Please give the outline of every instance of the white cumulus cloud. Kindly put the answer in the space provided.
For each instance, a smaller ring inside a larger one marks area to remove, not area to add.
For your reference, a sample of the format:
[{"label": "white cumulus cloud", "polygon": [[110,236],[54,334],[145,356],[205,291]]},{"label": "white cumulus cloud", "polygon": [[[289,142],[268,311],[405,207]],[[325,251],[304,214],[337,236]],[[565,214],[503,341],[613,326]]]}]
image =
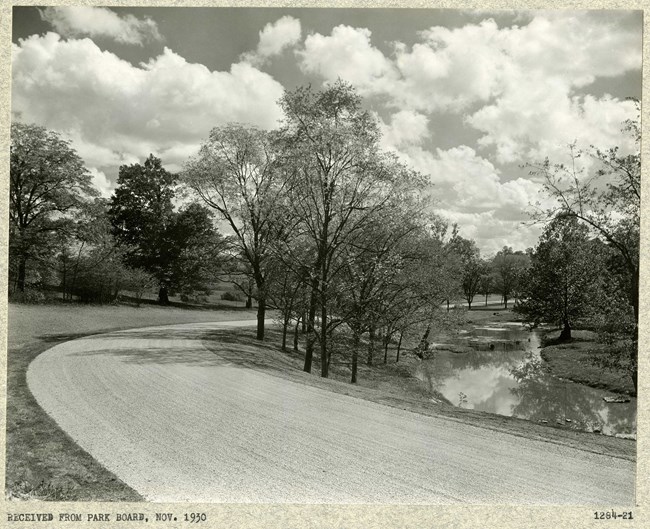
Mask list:
[{"label": "white cumulus cloud", "polygon": [[519,219],[514,220],[502,219],[497,216],[494,211],[474,212],[460,211],[454,208],[441,208],[436,211],[450,222],[458,224],[461,236],[475,240],[481,251],[481,255],[485,257],[494,255],[506,245],[517,250],[524,250],[529,247],[533,247],[542,230],[538,225],[534,225]]},{"label": "white cumulus cloud", "polygon": [[102,171],[110,179],[115,179],[118,165],[142,160],[151,153],[162,157],[166,166],[180,168],[188,153],[194,153],[213,127],[233,121],[247,123],[264,128],[275,128],[282,114],[277,102],[283,93],[283,86],[267,74],[246,63],[234,63],[228,71],[211,71],[203,65],[191,63],[167,48],[158,56],[136,67],[109,52],[100,50],[90,39],[64,40],[54,32],[42,36],[34,35],[13,46],[12,75],[12,111],[22,121],[36,123],[68,135],[88,165]]},{"label": "white cumulus cloud", "polygon": [[290,16],[285,16],[272,23],[268,23],[259,33],[259,40],[258,45],[255,51],[244,54],[242,59],[253,64],[262,64],[269,58],[280,54],[286,49],[296,45],[300,42],[301,36],[301,25],[300,20]]},{"label": "white cumulus cloud", "polygon": [[132,15],[121,16],[107,8],[86,6],[79,6],[75,7],[48,7],[40,10],[41,18],[51,24],[58,33],[65,36],[76,37],[80,36],[101,37],[109,38],[123,44],[142,45],[147,41],[162,40],[156,23],[149,18],[139,19]]},{"label": "white cumulus cloud", "polygon": [[379,121],[382,134],[382,146],[388,150],[395,150],[405,146],[412,146],[421,144],[430,134],[428,129],[429,119],[426,115],[410,110],[402,110],[392,115],[390,123],[386,124],[380,119]]},{"label": "white cumulus cloud", "polygon": [[92,178],[92,181],[94,185],[99,191],[102,197],[107,198],[111,196],[114,190],[115,186],[106,176],[102,171],[100,171],[94,167],[90,167],[89,172]]},{"label": "white cumulus cloud", "polygon": [[298,52],[299,65],[303,72],[318,74],[328,81],[334,81],[339,77],[355,85],[361,94],[374,93],[381,90],[388,91],[396,73],[395,69],[390,60],[384,56],[382,52],[373,46],[370,41],[371,31],[365,28],[355,28],[345,25],[334,26],[330,36],[325,36],[317,33],[309,35],[305,40],[304,49]]},{"label": "white cumulus cloud", "polygon": [[[616,24],[610,17],[597,16],[587,12],[576,12],[555,16],[539,11],[527,25],[500,28],[492,18],[453,29],[435,26],[420,32],[420,41],[409,47],[402,43],[394,43],[393,55],[387,56],[371,42],[371,33],[368,29],[339,25],[329,35],[313,34],[306,38],[304,49],[299,52],[300,66],[304,72],[321,75],[328,82],[340,77],[356,86],[362,93],[386,96],[393,106],[427,112],[442,111],[462,112],[472,105],[490,102],[514,91],[524,100],[544,102],[543,93],[548,85],[555,92],[570,93],[572,89],[590,84],[598,77],[614,77],[641,67],[641,33]],[[533,84],[538,88],[532,91],[528,90]]]}]

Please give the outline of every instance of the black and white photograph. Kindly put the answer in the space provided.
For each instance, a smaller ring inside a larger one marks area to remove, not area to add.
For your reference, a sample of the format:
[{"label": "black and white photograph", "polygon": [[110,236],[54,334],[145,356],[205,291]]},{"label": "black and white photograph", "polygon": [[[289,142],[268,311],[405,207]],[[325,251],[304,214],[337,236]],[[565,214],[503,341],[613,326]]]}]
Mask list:
[{"label": "black and white photograph", "polygon": [[[57,6],[12,7],[8,200],[5,506],[9,512],[47,511],[48,502],[127,502],[189,504],[447,505],[586,506],[585,523],[635,518],[636,490],[640,288],[641,146],[643,11],[619,9],[497,10],[414,8]],[[99,522],[127,521],[133,528],[167,520],[112,514]],[[205,513],[177,510],[179,528],[208,521]]]}]

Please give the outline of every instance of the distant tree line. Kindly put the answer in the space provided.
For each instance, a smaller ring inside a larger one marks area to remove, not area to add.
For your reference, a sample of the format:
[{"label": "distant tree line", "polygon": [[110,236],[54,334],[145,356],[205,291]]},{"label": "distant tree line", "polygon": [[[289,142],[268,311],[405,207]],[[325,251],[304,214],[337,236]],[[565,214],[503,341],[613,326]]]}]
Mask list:
[{"label": "distant tree line", "polygon": [[9,292],[14,299],[40,300],[48,288],[56,287],[63,299],[105,303],[115,301],[121,292],[128,291],[139,301],[145,292],[158,288],[161,302],[168,302],[167,291],[190,292],[207,288],[214,277],[214,268],[224,244],[223,238],[215,229],[211,211],[196,202],[175,209],[172,200],[177,186],[176,177],[164,170],[159,159],[151,156],[144,163],[120,167],[117,190],[109,200],[100,198],[82,161],[70,145],[57,134],[38,126],[15,123],[11,126]]}]

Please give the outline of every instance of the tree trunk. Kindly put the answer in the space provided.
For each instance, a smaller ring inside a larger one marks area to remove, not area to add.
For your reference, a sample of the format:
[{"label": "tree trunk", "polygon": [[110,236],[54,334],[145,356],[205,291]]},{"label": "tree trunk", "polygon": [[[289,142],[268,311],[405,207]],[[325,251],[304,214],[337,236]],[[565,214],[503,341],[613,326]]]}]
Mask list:
[{"label": "tree trunk", "polygon": [[632,302],[635,320],[635,325],[633,333],[633,345],[630,352],[630,360],[632,367],[631,377],[634,385],[635,395],[638,395],[638,390],[637,386],[638,380],[638,334],[639,312],[639,287],[638,268],[632,272]]},{"label": "tree trunk", "polygon": [[632,379],[634,387],[634,395],[637,396],[638,394],[638,336],[638,330],[635,328],[633,345],[630,351],[630,360],[632,368],[630,375]]},{"label": "tree trunk", "polygon": [[503,297],[504,303],[504,308],[507,309],[508,307],[508,298],[505,294]]},{"label": "tree trunk", "polygon": [[307,320],[307,336],[304,367],[303,370],[306,372],[311,373],[315,337],[314,330],[315,315],[316,313],[317,297],[318,281],[316,280],[312,282],[312,292],[310,298],[310,305]]},{"label": "tree trunk", "polygon": [[388,349],[390,340],[390,336],[387,332],[383,339],[384,353],[384,364],[387,364],[387,359]]},{"label": "tree trunk", "polygon": [[166,286],[161,284],[158,295],[158,300],[159,304],[164,305],[170,304],[169,303],[168,290]]},{"label": "tree trunk", "polygon": [[73,271],[72,280],[70,287],[70,299],[71,301],[76,287],[76,283],[78,275],[78,271],[82,250],[85,245],[84,241],[80,246],[77,255]]},{"label": "tree trunk", "polygon": [[353,335],[353,351],[352,349],[351,383],[354,384],[357,382],[358,356],[358,352],[360,340],[359,334],[355,332]]},{"label": "tree trunk", "polygon": [[632,296],[631,296],[634,314],[636,324],[638,327],[639,315],[639,284],[638,269],[632,273],[632,283],[631,281]]},{"label": "tree trunk", "polygon": [[264,296],[260,296],[260,299],[258,300],[257,323],[257,328],[256,339],[262,341],[264,340],[265,324],[264,319],[265,321],[266,301]]},{"label": "tree trunk", "polygon": [[293,344],[293,349],[294,351],[298,351],[299,328],[301,320],[301,318],[299,318],[296,323],[294,331]]},{"label": "tree trunk", "polygon": [[471,310],[472,302],[473,301],[468,299],[468,310],[472,311]]},{"label": "tree trunk", "polygon": [[571,327],[569,323],[568,319],[564,318],[564,325],[563,329],[560,334],[559,339],[561,341],[566,341],[571,340]]},{"label": "tree trunk", "polygon": [[17,287],[20,292],[25,292],[26,272],[26,266],[27,260],[26,256],[22,255],[20,257],[18,268],[18,272]]},{"label": "tree trunk", "polygon": [[327,340],[327,313],[326,300],[324,294],[321,297],[321,345],[320,343],[321,351],[321,377],[326,378],[328,377],[328,363]]},{"label": "tree trunk", "polygon": [[333,348],[332,343],[331,336],[329,336],[328,339],[327,361],[327,371],[329,375],[329,369],[331,364],[331,360],[333,355]]},{"label": "tree trunk", "polygon": [[488,298],[489,294],[486,293],[485,296],[485,306],[489,305],[488,304]]},{"label": "tree trunk", "polygon": [[431,329],[431,324],[428,325],[418,347],[418,351],[417,355],[423,360],[425,354],[429,348],[429,344],[428,339]]},{"label": "tree trunk", "polygon": [[252,297],[249,293],[247,296],[245,308],[247,309],[251,309],[252,307]]},{"label": "tree trunk", "polygon": [[373,365],[373,360],[375,344],[375,328],[370,326],[369,335],[369,341],[368,348],[367,363],[368,367]]},{"label": "tree trunk", "polygon": [[403,331],[401,331],[398,343],[397,350],[396,359],[396,363],[400,362],[399,361],[399,359],[401,347],[403,336]]},{"label": "tree trunk", "polygon": [[287,334],[288,330],[289,322],[289,317],[285,317],[283,323],[282,347],[282,351],[286,351]]},{"label": "tree trunk", "polygon": [[62,287],[62,294],[63,300],[67,300],[67,268],[65,258],[63,261],[63,266]]}]

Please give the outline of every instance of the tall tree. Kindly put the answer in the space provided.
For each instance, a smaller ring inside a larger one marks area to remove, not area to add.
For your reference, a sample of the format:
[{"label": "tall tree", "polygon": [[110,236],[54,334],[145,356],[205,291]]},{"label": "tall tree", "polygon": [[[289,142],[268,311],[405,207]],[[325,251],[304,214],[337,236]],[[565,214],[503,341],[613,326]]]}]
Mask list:
[{"label": "tall tree", "polygon": [[561,340],[571,340],[571,329],[576,320],[586,317],[590,312],[602,285],[603,266],[600,262],[597,241],[590,240],[587,228],[572,217],[560,217],[547,225],[538,245],[532,255],[532,261],[522,288],[522,299],[515,306],[514,310],[524,316],[525,320],[532,324],[549,323],[562,325]]},{"label": "tall tree", "polygon": [[191,203],[179,212],[175,211],[173,201],[176,192],[177,178],[163,167],[160,159],[150,154],[144,163],[120,167],[117,187],[110,201],[109,215],[115,237],[123,248],[126,262],[130,267],[144,270],[156,278],[158,282],[160,304],[168,303],[170,289],[187,291],[205,289],[210,278],[211,270],[218,266],[217,256],[222,249],[223,243],[215,228],[209,211],[197,203]]},{"label": "tall tree", "polygon": [[339,320],[345,323],[351,329],[353,338],[351,383],[357,382],[358,351],[362,333],[369,332],[370,340],[367,361],[368,365],[372,365],[373,361],[375,330],[380,327],[383,331],[384,344],[387,348],[387,342],[397,329],[398,318],[394,310],[402,299],[406,286],[401,277],[409,257],[409,242],[421,227],[417,208],[403,207],[407,204],[402,203],[391,206],[390,214],[378,216],[359,231],[345,248],[340,256],[341,272],[333,290],[333,309]]},{"label": "tall tree", "polygon": [[[606,149],[594,148],[586,152],[579,152],[571,145],[571,165],[553,164],[547,159],[541,164],[529,166],[533,175],[543,178],[545,191],[556,200],[556,206],[535,214],[536,219],[547,220],[560,216],[572,216],[585,224],[597,236],[603,239],[619,253],[630,277],[630,302],[638,319],[639,230],[640,226],[641,161],[640,144],[641,140],[640,117],[624,122],[622,133],[632,139],[636,148],[630,153],[620,155],[620,147]],[[579,158],[588,154],[597,165],[596,170],[588,173],[586,167],[579,167]],[[637,101],[637,109],[640,114],[640,107]]]},{"label": "tall tree", "polygon": [[274,278],[274,281],[269,286],[267,293],[267,301],[269,306],[277,310],[280,317],[280,322],[283,328],[282,335],[282,350],[286,351],[286,346],[288,330],[292,319],[299,320],[302,312],[302,306],[301,304],[305,281],[304,276],[307,272],[307,270],[294,267],[289,267],[285,266],[283,260],[276,257],[272,256],[269,263],[269,267]]},{"label": "tall tree", "polygon": [[462,289],[465,299],[468,304],[468,309],[471,310],[473,299],[479,292],[481,284],[481,278],[486,271],[483,262],[480,257],[480,251],[473,240],[466,239],[456,234],[450,242],[453,251],[459,256],[462,267]]},{"label": "tall tree", "polygon": [[492,262],[488,259],[484,259],[481,264],[483,271],[480,277],[479,286],[479,293],[485,296],[485,306],[489,305],[488,304],[488,298],[490,294],[492,294],[494,286],[494,274],[493,276],[490,266]]},{"label": "tall tree", "polygon": [[170,282],[178,291],[189,294],[198,291],[208,291],[217,279],[217,275],[224,261],[224,255],[228,247],[228,242],[216,229],[211,211],[197,202],[191,202],[180,209],[174,216],[166,234],[165,241],[170,247]]},{"label": "tall tree", "polygon": [[159,283],[159,303],[168,303],[171,276],[170,265],[170,248],[166,241],[167,231],[173,221],[173,208],[172,199],[175,195],[176,177],[163,168],[160,159],[151,154],[143,164],[122,165],[119,169],[117,186],[111,200],[109,213],[116,238],[126,249],[126,258],[129,266],[144,269],[156,277]]},{"label": "tall tree", "polygon": [[503,297],[504,303],[504,307],[508,309],[508,301],[517,291],[524,273],[529,263],[529,257],[524,253],[520,251],[515,252],[509,247],[505,247],[497,253],[493,259],[491,264],[494,276],[494,283],[497,290]]},{"label": "tall tree", "polygon": [[[304,87],[285,94],[281,102],[285,115],[285,123],[282,131],[284,139],[286,174],[292,178],[287,193],[292,218],[297,219],[295,230],[309,241],[312,257],[310,279],[311,298],[307,324],[308,334],[304,370],[310,373],[315,340],[319,340],[321,359],[321,376],[328,377],[327,342],[333,280],[338,257],[352,237],[382,210],[386,208],[391,197],[410,192],[409,187],[417,178],[415,174],[406,170],[390,157],[381,153],[378,148],[379,130],[375,117],[361,107],[361,98],[349,84],[339,81],[318,92]],[[320,311],[320,333],[315,326],[316,310]]]},{"label": "tall tree", "polygon": [[72,300],[74,295],[79,296],[78,285],[81,279],[91,271],[97,270],[100,265],[120,259],[115,240],[111,232],[111,225],[107,213],[107,199],[97,198],[95,200],[84,205],[75,217],[74,222],[65,231],[67,238],[66,245],[62,247],[59,253],[61,284],[64,299]]},{"label": "tall tree", "polygon": [[428,229],[421,233],[415,251],[416,259],[412,260],[410,264],[411,268],[408,272],[409,282],[414,293],[416,302],[415,307],[418,313],[419,326],[423,331],[418,348],[418,353],[421,357],[429,350],[429,338],[431,331],[437,327],[444,326],[446,318],[442,316],[441,305],[445,302],[447,306],[446,315],[450,315],[449,306],[450,300],[460,298],[461,266],[460,259],[450,243],[456,235],[456,227],[452,226],[451,236],[449,236],[449,226],[444,220],[437,218],[429,224]]},{"label": "tall tree", "polygon": [[62,230],[70,221],[70,216],[92,197],[98,194],[91,182],[91,177],[85,168],[81,159],[67,141],[63,139],[56,133],[39,126],[20,123],[11,123],[10,171],[10,209],[9,213],[10,245],[9,250],[10,268],[15,270],[17,290],[24,292],[30,263],[38,260],[51,250],[55,239],[52,235]]},{"label": "tall tree", "polygon": [[278,168],[274,134],[238,124],[231,124],[212,129],[208,139],[202,146],[198,156],[186,162],[182,180],[210,207],[214,209],[227,222],[234,234],[237,253],[243,256],[250,266],[252,276],[255,282],[258,305],[257,320],[257,338],[263,341],[268,285],[270,278],[267,263],[271,244],[278,236],[283,224],[278,217],[286,182]]},{"label": "tall tree", "polygon": [[[570,146],[571,164],[552,163],[547,159],[542,163],[529,166],[531,174],[543,180],[545,192],[556,202],[553,207],[533,213],[535,219],[545,221],[561,216],[573,217],[588,227],[591,233],[605,242],[618,253],[626,278],[623,283],[628,285],[627,297],[632,308],[636,324],[633,332],[636,343],[639,314],[639,266],[641,187],[641,151],[640,105],[637,100],[637,119],[629,119],[623,122],[621,144],[632,143],[633,147],[625,152],[618,146],[607,148],[592,148],[586,151],[578,151],[574,146]],[[630,349],[630,363],[636,367],[638,350],[636,346]],[[579,159],[589,156],[593,166],[581,164]],[[632,378],[637,388],[637,374],[635,370]]]}]

